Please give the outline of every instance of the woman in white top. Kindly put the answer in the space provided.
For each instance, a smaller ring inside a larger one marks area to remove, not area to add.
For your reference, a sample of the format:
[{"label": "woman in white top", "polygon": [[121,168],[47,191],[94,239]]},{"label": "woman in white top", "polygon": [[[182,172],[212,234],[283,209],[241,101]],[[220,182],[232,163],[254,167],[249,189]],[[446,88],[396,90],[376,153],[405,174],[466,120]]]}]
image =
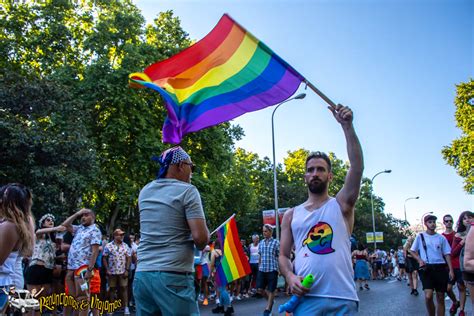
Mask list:
[{"label": "woman in white top", "polygon": [[3,289],[8,290],[13,283],[15,271],[15,265],[18,255],[25,256],[31,256],[34,244],[34,223],[31,211],[32,203],[32,194],[28,188],[20,184],[12,183],[0,188],[0,314],[4,312],[9,297],[4,293]]},{"label": "woman in white top", "polygon": [[249,251],[250,255],[249,261],[251,268],[252,273],[251,277],[251,281],[250,285],[252,294],[256,294],[256,281],[258,272],[258,268],[260,256],[258,250],[259,240],[259,236],[255,233],[252,237],[252,243],[249,247]]}]

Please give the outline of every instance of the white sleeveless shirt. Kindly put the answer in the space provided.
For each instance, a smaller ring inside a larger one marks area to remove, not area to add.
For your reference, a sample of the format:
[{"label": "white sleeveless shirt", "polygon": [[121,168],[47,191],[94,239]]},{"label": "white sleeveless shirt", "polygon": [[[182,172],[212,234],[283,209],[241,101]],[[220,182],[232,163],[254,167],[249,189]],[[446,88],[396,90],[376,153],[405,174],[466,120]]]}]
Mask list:
[{"label": "white sleeveless shirt", "polygon": [[15,269],[17,258],[20,252],[16,251],[12,251],[6,259],[2,265],[0,265],[0,286],[14,285],[14,282]]},{"label": "white sleeveless shirt", "polygon": [[307,295],[312,296],[335,298],[358,301],[351,259],[350,244],[349,236],[339,203],[332,196],[323,206],[312,211],[307,211],[302,204],[294,208],[291,226],[295,247],[295,273],[303,277],[311,273],[316,281]]}]

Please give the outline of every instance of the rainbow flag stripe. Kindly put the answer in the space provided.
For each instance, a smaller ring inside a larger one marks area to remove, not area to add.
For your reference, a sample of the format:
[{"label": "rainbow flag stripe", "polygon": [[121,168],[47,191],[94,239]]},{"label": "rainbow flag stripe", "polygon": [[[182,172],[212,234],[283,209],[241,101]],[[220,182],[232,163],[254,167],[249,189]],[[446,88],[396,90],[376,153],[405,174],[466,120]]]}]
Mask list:
[{"label": "rainbow flag stripe", "polygon": [[216,270],[215,279],[216,283],[222,286],[235,280],[243,277],[251,273],[250,264],[241,244],[235,220],[234,216],[216,232],[222,246],[223,254],[221,258],[220,265],[216,266]]},{"label": "rainbow flag stripe", "polygon": [[163,142],[178,144],[184,135],[233,119],[245,113],[258,110],[282,102],[295,93],[304,78],[295,70],[269,48],[238,24],[225,13],[213,30],[200,41],[170,58],[151,65],[145,69],[143,73],[134,73],[129,76],[133,87],[147,87],[158,91],[164,99],[168,114],[163,127]]}]

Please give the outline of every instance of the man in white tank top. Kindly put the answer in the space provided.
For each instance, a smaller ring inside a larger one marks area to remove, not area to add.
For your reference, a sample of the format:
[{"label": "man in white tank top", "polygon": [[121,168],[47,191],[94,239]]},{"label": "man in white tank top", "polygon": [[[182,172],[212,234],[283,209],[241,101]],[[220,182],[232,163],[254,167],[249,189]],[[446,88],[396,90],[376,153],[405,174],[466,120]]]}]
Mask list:
[{"label": "man in white tank top", "polygon": [[[337,121],[341,126],[345,136],[350,164],[343,188],[338,192],[335,198],[328,195],[328,187],[333,177],[331,170],[331,163],[327,155],[320,152],[313,153],[306,159],[305,174],[305,182],[308,188],[308,198],[306,202],[286,212],[282,221],[281,242],[279,261],[281,272],[285,277],[293,294],[304,296],[294,312],[294,316],[303,315],[353,315],[358,313],[358,299],[353,276],[350,247],[350,238],[354,223],[354,207],[358,198],[363,170],[363,156],[361,147],[353,126],[353,114],[351,109],[340,104],[334,107],[329,107]],[[307,274],[313,274],[315,281],[310,289],[303,287],[301,281]],[[296,252],[294,263],[294,271],[290,259],[291,249],[294,244]]]}]

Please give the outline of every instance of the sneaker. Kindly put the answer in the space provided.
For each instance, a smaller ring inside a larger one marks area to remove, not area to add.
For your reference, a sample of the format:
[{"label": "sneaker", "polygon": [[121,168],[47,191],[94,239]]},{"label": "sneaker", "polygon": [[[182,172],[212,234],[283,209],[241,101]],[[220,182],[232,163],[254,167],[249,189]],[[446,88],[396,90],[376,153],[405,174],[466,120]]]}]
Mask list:
[{"label": "sneaker", "polygon": [[224,313],[224,316],[232,316],[233,314],[233,310],[232,312],[230,308],[227,308]]},{"label": "sneaker", "polygon": [[208,303],[208,299],[206,298],[205,298],[202,303],[202,305],[206,306],[210,303]]},{"label": "sneaker", "polygon": [[130,315],[129,307],[125,307],[124,310],[124,315]]},{"label": "sneaker", "polygon": [[412,290],[415,292],[413,294],[416,296],[420,295],[419,294],[417,290],[417,289]]},{"label": "sneaker", "polygon": [[269,310],[264,310],[263,315],[264,316],[271,316],[271,311]]},{"label": "sneaker", "polygon": [[454,301],[449,311],[451,315],[457,314],[456,313],[456,312],[460,305],[460,302],[458,301],[457,300],[454,304]]},{"label": "sneaker", "polygon": [[234,298],[239,301],[243,299],[242,298],[240,294]]},{"label": "sneaker", "polygon": [[364,286],[366,290],[370,290],[370,288],[368,284],[365,284]]},{"label": "sneaker", "polygon": [[361,285],[359,288],[360,291],[363,291],[363,287]]},{"label": "sneaker", "polygon": [[229,313],[234,313],[234,309],[232,305],[230,306],[229,306],[227,310],[231,312]]},{"label": "sneaker", "polygon": [[211,310],[211,311],[213,314],[224,313],[225,311],[224,312],[224,307],[222,305],[218,305],[217,307]]},{"label": "sneaker", "polygon": [[459,314],[457,315],[460,316],[465,316],[465,314],[464,310],[460,310]]}]

